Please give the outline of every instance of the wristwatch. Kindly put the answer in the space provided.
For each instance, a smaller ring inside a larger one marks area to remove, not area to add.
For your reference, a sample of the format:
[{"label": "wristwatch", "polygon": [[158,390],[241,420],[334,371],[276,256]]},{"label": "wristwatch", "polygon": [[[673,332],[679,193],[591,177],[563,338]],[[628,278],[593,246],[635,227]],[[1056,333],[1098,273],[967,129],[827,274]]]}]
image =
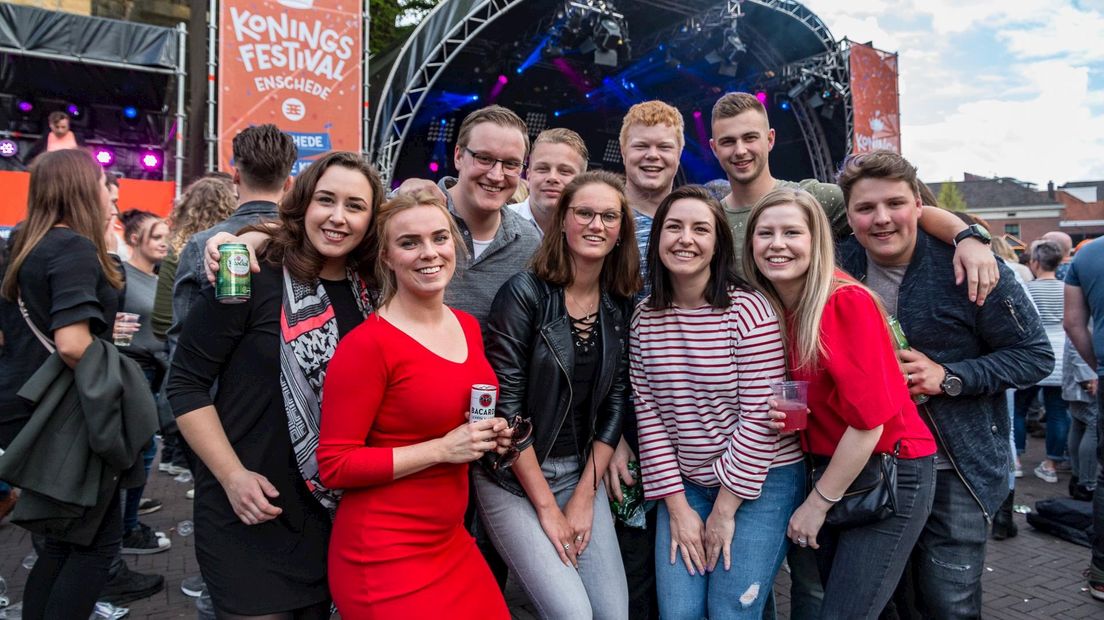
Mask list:
[{"label": "wristwatch", "polygon": [[963,383],[961,378],[952,374],[944,365],[943,367],[946,376],[940,386],[942,393],[948,396],[955,397],[961,394],[963,390]]},{"label": "wristwatch", "polygon": [[968,238],[974,238],[986,245],[991,244],[991,235],[985,228],[977,224],[972,224],[957,234],[954,239],[954,245],[957,246],[962,241]]}]

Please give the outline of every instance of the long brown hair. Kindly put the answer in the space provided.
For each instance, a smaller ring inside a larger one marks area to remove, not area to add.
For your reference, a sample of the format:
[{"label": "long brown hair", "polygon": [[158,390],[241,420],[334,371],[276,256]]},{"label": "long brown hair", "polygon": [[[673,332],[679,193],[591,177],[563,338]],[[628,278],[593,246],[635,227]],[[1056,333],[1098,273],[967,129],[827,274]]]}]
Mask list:
[{"label": "long brown hair", "polygon": [[18,273],[27,257],[54,226],[63,225],[95,244],[98,261],[105,279],[116,289],[122,289],[123,282],[115,263],[108,255],[104,239],[106,223],[100,190],[104,172],[89,153],[82,150],[66,149],[44,153],[32,163],[27,206],[27,216],[12,243],[11,257],[0,292],[9,300],[15,300],[19,292]]},{"label": "long brown hair", "polygon": [[687,185],[672,191],[658,206],[651,228],[647,256],[647,269],[651,286],[651,293],[647,303],[649,308],[670,308],[673,304],[673,286],[668,269],[660,259],[660,237],[665,221],[673,203],[685,199],[696,200],[705,204],[713,217],[715,241],[713,255],[710,261],[710,276],[704,291],[705,301],[714,308],[727,308],[731,303],[728,289],[731,285],[745,290],[749,288],[747,283],[737,272],[732,233],[720,204],[706,188],[700,185]]},{"label": "long brown hair", "polygon": [[[272,234],[272,238],[262,253],[261,258],[273,264],[283,264],[295,279],[310,282],[317,278],[324,264],[324,259],[308,240],[305,228],[305,216],[310,205],[319,180],[330,166],[339,166],[360,172],[369,182],[372,192],[370,210],[372,218],[376,217],[382,204],[383,188],[378,172],[366,158],[356,152],[334,151],[324,155],[302,171],[298,176],[292,188],[282,199],[279,206],[279,220],[281,224]],[[371,221],[369,228],[361,242],[349,254],[348,263],[364,280],[370,289],[375,289],[375,262],[378,251],[376,228]],[[262,224],[258,230],[269,232]]]},{"label": "long brown hair", "polygon": [[565,188],[558,201],[552,222],[530,264],[535,274],[540,278],[555,285],[566,287],[572,284],[574,277],[574,268],[564,232],[563,222],[578,190],[588,185],[597,184],[605,185],[617,192],[621,216],[621,224],[618,242],[605,258],[599,278],[601,288],[610,293],[630,299],[641,288],[642,282],[639,272],[640,257],[635,238],[634,218],[624,193],[624,182],[620,176],[607,171],[596,170],[577,175]]}]

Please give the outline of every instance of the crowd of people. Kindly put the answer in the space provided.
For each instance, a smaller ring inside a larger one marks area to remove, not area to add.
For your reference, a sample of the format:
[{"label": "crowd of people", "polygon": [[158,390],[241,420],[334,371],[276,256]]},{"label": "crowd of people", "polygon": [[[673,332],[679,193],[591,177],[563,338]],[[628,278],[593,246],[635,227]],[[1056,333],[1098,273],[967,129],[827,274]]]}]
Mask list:
[{"label": "crowd of people", "polygon": [[[544,618],[774,618],[773,583],[784,562],[790,567],[792,618],[980,617],[986,540],[1009,536],[1011,503],[1031,408],[1043,394],[1047,456],[1034,473],[1050,482],[1067,461],[1075,472],[1070,494],[1095,495],[1098,525],[1104,522],[1097,386],[1104,353],[1104,239],[1087,244],[1069,261],[1069,248],[1044,239],[1028,251],[1033,279],[1027,283],[982,224],[942,211],[907,159],[886,150],[848,156],[835,184],[776,179],[767,160],[776,138],[763,105],[749,93],[728,93],[713,106],[710,145],[728,179],[720,185],[674,187],[686,130],[680,111],[661,101],[638,102],[624,116],[620,136],[625,175],[587,170],[588,150],[579,134],[559,127],[531,135],[514,111],[494,105],[472,111],[459,127],[453,159],[457,177],[405,180],[390,192],[362,154],[331,151],[292,177],[294,140],[271,124],[251,127],[234,136],[234,174],[206,176],[187,187],[167,221],[145,211],[114,212],[110,177],[81,149],[49,150],[33,163],[27,214],[6,248],[0,306],[0,480],[22,490],[11,519],[34,533],[39,556],[25,586],[24,618],[85,618],[111,583],[134,578],[118,555],[165,551],[172,543],[137,519],[158,501],[141,495],[161,441],[161,464],[194,474],[195,550],[201,573],[189,587],[211,599],[217,618],[311,619],[412,617],[509,618],[502,592],[509,574]],[[214,285],[225,243],[243,243],[251,255],[251,293],[226,304]],[[794,432],[776,389],[785,380],[807,384],[807,426]],[[1104,527],[1099,527],[1088,580],[1092,595],[1104,600]],[[473,385],[497,393],[494,417],[468,420]]]}]

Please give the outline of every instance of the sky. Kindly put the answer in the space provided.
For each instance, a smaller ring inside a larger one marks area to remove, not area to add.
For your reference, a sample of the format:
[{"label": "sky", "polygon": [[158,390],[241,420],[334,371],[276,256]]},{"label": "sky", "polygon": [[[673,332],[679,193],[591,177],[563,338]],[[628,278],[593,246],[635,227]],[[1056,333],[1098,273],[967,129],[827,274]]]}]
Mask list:
[{"label": "sky", "polygon": [[1104,180],[1104,0],[805,0],[804,4],[826,23],[836,40],[845,38],[899,54],[902,140],[902,154],[918,167],[922,179],[932,182],[962,180],[964,172],[988,176],[1012,177],[1045,187],[1049,180],[1058,185],[1071,181]]}]

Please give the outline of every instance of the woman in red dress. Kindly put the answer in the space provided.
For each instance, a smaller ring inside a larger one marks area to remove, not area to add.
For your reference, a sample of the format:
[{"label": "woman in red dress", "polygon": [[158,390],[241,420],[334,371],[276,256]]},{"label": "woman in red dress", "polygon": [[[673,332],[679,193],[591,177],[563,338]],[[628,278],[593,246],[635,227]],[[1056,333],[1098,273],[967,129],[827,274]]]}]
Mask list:
[{"label": "woman in red dress", "polygon": [[342,340],[329,366],[323,392],[321,433],[317,454],[322,481],[329,487],[343,489],[330,543],[329,572],[331,593],[341,614],[351,619],[448,616],[452,618],[510,618],[505,602],[490,571],[462,522],[468,499],[468,464],[496,447],[499,436],[506,442],[506,420],[494,418],[470,424],[465,420],[472,384],[497,384],[495,373],[485,359],[479,326],[473,317],[444,306],[443,293],[454,272],[458,233],[453,220],[441,202],[428,194],[402,195],[384,205],[376,218],[381,247],[377,270],[382,287],[380,308]]}]

